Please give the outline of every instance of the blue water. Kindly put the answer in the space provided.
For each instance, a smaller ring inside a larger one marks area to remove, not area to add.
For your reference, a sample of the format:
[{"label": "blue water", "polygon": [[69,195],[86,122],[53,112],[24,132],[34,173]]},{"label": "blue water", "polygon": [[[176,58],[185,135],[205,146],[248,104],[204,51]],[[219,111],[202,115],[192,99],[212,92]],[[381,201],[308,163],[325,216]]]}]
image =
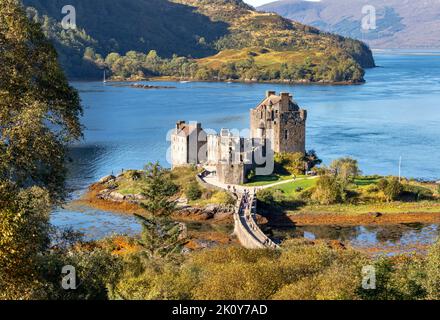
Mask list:
[{"label": "blue water", "polygon": [[[440,179],[440,105],[440,53],[419,54],[396,52],[382,52],[375,55],[378,68],[367,70],[367,84],[352,86],[216,83],[162,83],[177,88],[173,89],[147,90],[121,87],[95,82],[78,82],[72,83],[80,92],[85,110],[83,121],[85,128],[85,140],[72,147],[69,185],[77,196],[87,185],[110,173],[118,173],[123,169],[142,168],[148,161],[159,161],[167,167],[166,155],[168,148],[167,133],[174,125],[177,120],[200,121],[205,128],[217,130],[224,128],[246,129],[249,125],[249,109],[255,107],[264,96],[266,90],[287,91],[293,93],[297,102],[308,111],[307,148],[316,150],[319,156],[328,164],[334,159],[343,156],[351,156],[359,160],[361,168],[365,174],[397,175],[399,159],[402,155],[402,175],[409,177],[428,179]],[[83,221],[89,221],[100,236],[115,232],[130,232],[134,229],[127,217],[106,213],[89,212]],[[55,225],[76,227],[82,219],[80,213],[68,209],[55,212],[52,220]],[[94,237],[96,233],[90,232],[89,236]]]}]

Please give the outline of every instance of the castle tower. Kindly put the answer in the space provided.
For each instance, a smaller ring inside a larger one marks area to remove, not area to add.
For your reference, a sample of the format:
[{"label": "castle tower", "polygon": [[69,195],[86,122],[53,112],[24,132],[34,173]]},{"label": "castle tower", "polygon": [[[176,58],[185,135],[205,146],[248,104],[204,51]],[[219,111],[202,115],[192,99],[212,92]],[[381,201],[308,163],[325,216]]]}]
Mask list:
[{"label": "castle tower", "polygon": [[292,95],[288,93],[282,93],[278,96],[275,91],[268,91],[264,100],[254,109],[250,110],[251,137],[255,139],[270,139],[274,152],[279,153],[287,152],[292,153],[300,152],[305,154],[306,150],[306,129],[307,111],[299,107],[293,99]]}]

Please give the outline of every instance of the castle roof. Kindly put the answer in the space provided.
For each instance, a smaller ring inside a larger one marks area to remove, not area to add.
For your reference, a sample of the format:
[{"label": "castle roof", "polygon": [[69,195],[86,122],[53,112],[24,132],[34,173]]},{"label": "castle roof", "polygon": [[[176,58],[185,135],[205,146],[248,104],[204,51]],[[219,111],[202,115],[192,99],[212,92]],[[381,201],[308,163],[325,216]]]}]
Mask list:
[{"label": "castle roof", "polygon": [[[282,98],[281,96],[273,95],[270,96],[265,98],[255,109],[256,110],[257,110],[268,107],[277,106],[281,102]],[[292,110],[296,110],[300,109],[299,105],[293,100],[290,100],[290,105],[292,109]]]}]

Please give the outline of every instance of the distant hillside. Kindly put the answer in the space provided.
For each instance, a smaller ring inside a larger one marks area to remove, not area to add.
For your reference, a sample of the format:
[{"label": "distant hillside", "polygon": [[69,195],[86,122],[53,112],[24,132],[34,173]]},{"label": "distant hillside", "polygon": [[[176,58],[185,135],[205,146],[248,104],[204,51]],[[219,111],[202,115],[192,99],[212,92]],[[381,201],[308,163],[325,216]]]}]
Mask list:
[{"label": "distant hillside", "polygon": [[[317,27],[323,30],[366,41],[372,48],[440,48],[440,1],[436,0],[413,1],[407,0],[323,0],[316,2],[297,0],[281,0],[261,6],[258,10],[277,13],[287,18]],[[361,29],[362,9],[364,5],[371,5],[376,8],[377,18],[377,29],[366,32]]]},{"label": "distant hillside", "polygon": [[293,22],[276,14],[260,13],[240,0],[84,0],[72,0],[68,3],[76,7],[78,30],[63,30],[59,22],[62,18],[61,9],[65,4],[65,0],[24,0],[30,16],[35,20],[41,22],[46,33],[54,42],[60,54],[61,62],[71,77],[98,76],[100,68],[107,68],[117,78],[142,78],[146,76],[171,76],[197,79],[218,80],[234,79],[241,80],[273,80],[325,82],[358,82],[363,80],[363,68],[374,67],[374,61],[370,49],[361,42],[321,32],[317,29]]}]

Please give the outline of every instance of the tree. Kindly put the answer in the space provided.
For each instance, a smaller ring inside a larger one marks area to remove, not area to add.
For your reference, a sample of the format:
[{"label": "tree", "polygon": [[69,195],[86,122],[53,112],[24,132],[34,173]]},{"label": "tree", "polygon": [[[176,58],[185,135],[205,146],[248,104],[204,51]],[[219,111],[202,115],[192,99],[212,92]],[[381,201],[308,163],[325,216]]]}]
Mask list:
[{"label": "tree", "polygon": [[170,200],[170,197],[176,193],[178,188],[171,180],[167,171],[162,168],[158,163],[153,164],[149,163],[146,167],[146,187],[143,189],[142,194],[146,198],[146,202],[141,205],[154,216],[157,217],[167,217],[174,212],[176,206],[175,201]]},{"label": "tree", "polygon": [[358,161],[352,158],[348,157],[344,158],[341,158],[333,161],[330,167],[338,178],[345,183],[347,183],[357,176],[361,174],[361,172],[359,168]]},{"label": "tree", "polygon": [[18,0],[3,0],[0,9],[0,180],[9,180],[21,187],[37,185],[48,190],[52,199],[58,201],[64,198],[66,144],[81,137],[82,131],[79,119],[82,113],[79,95],[69,84],[57,62],[57,53],[42,32],[39,25],[28,20]]},{"label": "tree", "polygon": [[280,153],[275,155],[275,163],[278,173],[282,174],[287,172],[292,175],[301,175],[305,173],[306,161],[303,153],[297,152],[299,153]]},{"label": "tree", "polygon": [[48,252],[49,244],[49,215],[52,205],[61,202],[67,194],[64,187],[65,173],[66,144],[81,137],[82,129],[79,120],[82,110],[77,91],[70,87],[58,64],[55,50],[42,32],[39,25],[28,20],[18,0],[2,0],[0,8],[0,298],[13,299],[37,299],[43,296],[47,283],[39,270],[41,256]]},{"label": "tree", "polygon": [[318,202],[323,205],[328,205],[337,203],[342,202],[345,198],[346,194],[343,186],[337,178],[333,176],[322,176],[317,182],[316,186],[312,194],[312,199]]},{"label": "tree", "polygon": [[0,299],[38,299],[46,284],[37,270],[41,253],[48,249],[49,243],[49,226],[50,198],[48,193],[41,188],[35,187],[25,190],[19,190],[13,183],[0,183]]},{"label": "tree", "polygon": [[307,152],[304,159],[307,164],[308,170],[310,170],[323,163],[322,162],[322,161],[318,156],[315,150],[311,150]]},{"label": "tree", "polygon": [[440,300],[440,239],[437,243],[432,246],[429,252],[427,259],[427,266],[426,264],[427,274],[425,286],[428,295],[428,299],[436,300]]},{"label": "tree", "polygon": [[202,192],[197,182],[193,182],[191,183],[190,183],[185,191],[185,194],[188,199],[192,201],[194,201],[198,199],[202,196]]},{"label": "tree", "polygon": [[390,177],[392,178],[385,179],[381,179],[378,183],[378,189],[383,192],[383,193],[385,197],[386,201],[390,202],[396,200],[401,194],[403,190],[403,187],[398,178],[394,177]]}]

